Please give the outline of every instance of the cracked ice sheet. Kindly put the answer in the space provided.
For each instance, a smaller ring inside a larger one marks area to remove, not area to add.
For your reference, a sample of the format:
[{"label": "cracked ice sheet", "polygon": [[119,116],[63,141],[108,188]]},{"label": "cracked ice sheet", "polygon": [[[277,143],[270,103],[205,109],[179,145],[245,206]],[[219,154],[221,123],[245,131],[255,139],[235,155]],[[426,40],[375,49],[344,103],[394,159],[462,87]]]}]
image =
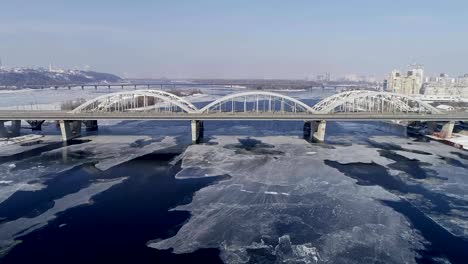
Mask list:
[{"label": "cracked ice sheet", "polygon": [[[424,180],[420,182],[425,185],[431,190],[438,191],[461,198],[468,199],[468,180],[467,176],[468,172],[468,159],[461,158],[461,156],[468,156],[468,152],[446,145],[436,141],[422,142],[413,141],[407,138],[395,137],[372,137],[371,139],[380,143],[394,144],[402,147],[404,150],[398,150],[394,151],[398,154],[411,159],[415,159],[425,163],[424,168],[430,169],[436,171],[440,177],[446,178],[446,180]],[[458,185],[458,191],[453,190],[449,192],[445,189],[446,185]],[[429,153],[431,155],[427,155],[409,152],[405,150],[413,150]]]},{"label": "cracked ice sheet", "polygon": [[92,183],[89,187],[82,189],[75,193],[67,195],[54,201],[54,206],[50,209],[40,215],[33,218],[20,218],[13,221],[7,222],[0,225],[0,255],[5,252],[20,241],[15,241],[16,238],[30,233],[45,226],[49,222],[56,218],[57,214],[73,207],[81,205],[88,204],[91,198],[95,195],[105,191],[115,185],[123,182],[127,178],[123,177],[120,178]]},{"label": "cracked ice sheet", "polygon": [[[45,146],[49,144],[60,142],[62,140],[61,136],[57,135],[49,135],[30,141],[26,141],[15,144],[5,145],[1,145],[0,148],[1,154],[0,152],[0,157],[5,157],[21,153],[27,151],[28,151]],[[35,141],[40,141],[39,143],[35,144],[23,144],[26,143],[34,142]],[[28,134],[32,136],[34,134]]]},{"label": "cracked ice sheet", "polygon": [[[129,139],[129,136],[119,137],[117,142],[115,136],[111,136],[102,140],[100,135],[98,142],[93,141],[89,144],[76,145],[74,151],[78,151],[91,152],[91,157],[99,160],[95,167],[103,171],[115,166],[131,160],[154,152],[160,150],[178,145],[174,137],[165,137],[160,141],[153,142],[146,146],[133,148],[126,146],[136,142],[134,138]],[[151,141],[152,137],[140,137],[139,140],[146,141]]]},{"label": "cracked ice sheet", "polygon": [[[404,150],[397,150],[393,152],[410,159],[414,159],[425,163],[420,167],[424,170],[431,170],[437,173],[436,177],[429,177],[425,179],[413,179],[403,172],[398,172],[399,176],[403,178],[407,183],[419,185],[432,192],[458,199],[461,203],[465,203],[465,206],[456,205],[449,201],[450,210],[450,214],[439,214],[413,203],[413,205],[424,211],[426,215],[448,231],[457,236],[468,238],[468,176],[468,160],[460,157],[467,154],[467,152],[435,141],[423,142],[412,141],[411,139],[398,137],[373,137],[370,139],[378,143],[391,144],[401,146]],[[432,155],[413,153],[408,151],[414,150],[431,154]],[[375,160],[376,164],[385,165],[389,163],[382,163],[380,158]],[[355,159],[355,162],[365,162],[361,159]],[[406,198],[411,199],[410,194],[405,194]],[[391,163],[396,162],[391,160]]]},{"label": "cracked ice sheet", "polygon": [[[213,141],[219,145],[200,145],[190,146],[183,155],[182,171],[177,175],[178,178],[228,174],[233,178],[207,187],[197,192],[190,204],[179,206],[174,210],[188,210],[193,215],[175,236],[161,241],[148,243],[150,247],[161,249],[174,248],[175,253],[192,252],[200,248],[220,247],[223,260],[229,263],[240,263],[249,258],[248,249],[266,241],[277,241],[281,237],[289,235],[294,246],[316,247],[321,260],[333,262],[343,251],[329,240],[333,238],[343,239],[349,248],[360,249],[363,245],[352,242],[355,237],[368,237],[362,243],[373,252],[362,250],[362,257],[372,257],[376,251],[388,257],[387,262],[400,263],[413,261],[416,254],[413,250],[422,248],[421,237],[411,229],[406,219],[391,209],[379,203],[376,199],[398,200],[398,197],[377,186],[360,186],[355,184],[355,180],[348,178],[338,171],[324,164],[323,160],[343,155],[345,159],[351,159],[340,149],[329,148],[319,145],[312,145],[300,139],[288,137],[269,137],[255,138],[275,147],[271,150],[284,152],[282,154],[262,155],[246,152],[237,155],[234,149],[225,147],[237,143],[236,137],[216,137]],[[306,263],[315,263],[314,256],[294,256]],[[355,258],[349,257],[349,263],[357,262]]]},{"label": "cracked ice sheet", "polygon": [[[5,200],[18,190],[38,190],[44,187],[42,183],[47,179],[40,178],[45,175],[51,175],[62,172],[83,164],[92,162],[96,163],[95,167],[101,170],[105,170],[130,160],[164,149],[178,145],[174,137],[165,137],[159,141],[147,136],[110,136],[100,135],[98,136],[83,137],[83,139],[91,139],[91,142],[68,146],[45,152],[38,156],[17,161],[0,164],[0,203]],[[148,143],[147,145],[131,147],[137,142]]]}]

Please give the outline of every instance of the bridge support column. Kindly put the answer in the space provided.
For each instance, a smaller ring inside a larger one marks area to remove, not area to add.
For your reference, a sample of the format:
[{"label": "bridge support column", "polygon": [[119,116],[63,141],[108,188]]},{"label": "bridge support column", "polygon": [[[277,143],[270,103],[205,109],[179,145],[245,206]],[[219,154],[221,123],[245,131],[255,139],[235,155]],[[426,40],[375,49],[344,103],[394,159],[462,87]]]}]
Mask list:
[{"label": "bridge support column", "polygon": [[62,138],[65,142],[70,140],[81,136],[81,121],[80,121],[61,120],[59,121]]},{"label": "bridge support column", "polygon": [[42,129],[42,124],[46,121],[44,120],[26,120],[27,123],[30,124],[32,130],[35,131],[41,131]]},{"label": "bridge support column", "polygon": [[199,143],[199,142],[203,137],[204,132],[204,128],[203,121],[197,120],[191,120],[191,129],[192,143],[194,144]]},{"label": "bridge support column", "polygon": [[0,121],[0,138],[4,138],[8,137],[8,132],[4,124],[4,121]]},{"label": "bridge support column", "polygon": [[12,120],[11,123],[10,132],[11,136],[15,137],[20,136],[21,122],[21,120]]},{"label": "bridge support column", "polygon": [[448,139],[452,137],[452,135],[455,123],[452,121],[445,123],[442,128],[440,132],[440,137],[444,139]]},{"label": "bridge support column", "polygon": [[7,138],[11,137],[15,137],[20,136],[21,122],[21,120],[13,120],[11,121],[11,125],[9,128],[5,126],[5,121],[0,121],[0,137],[7,137]]},{"label": "bridge support column", "polygon": [[437,127],[437,123],[433,121],[429,121],[426,123],[427,127],[427,132],[430,136],[431,135],[435,132]]},{"label": "bridge support column", "polygon": [[309,141],[319,143],[324,142],[326,126],[326,121],[324,120],[315,120],[313,121],[306,121],[305,120],[303,132],[304,130],[304,138],[308,140]]},{"label": "bridge support column", "polygon": [[98,121],[96,120],[87,120],[82,122],[84,123],[84,124],[86,128],[86,131],[97,131],[98,129]]}]

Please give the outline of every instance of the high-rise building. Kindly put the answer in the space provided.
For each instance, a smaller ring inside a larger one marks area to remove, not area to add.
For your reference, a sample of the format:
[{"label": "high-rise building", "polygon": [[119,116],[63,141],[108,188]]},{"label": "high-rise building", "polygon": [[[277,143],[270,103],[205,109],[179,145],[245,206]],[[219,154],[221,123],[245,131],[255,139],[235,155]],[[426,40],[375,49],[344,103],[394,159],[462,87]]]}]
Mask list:
[{"label": "high-rise building", "polygon": [[330,82],[331,80],[331,74],[328,72],[326,72],[326,73],[322,75],[322,74],[316,76],[316,80],[319,81]]},{"label": "high-rise building", "polygon": [[424,71],[421,65],[411,65],[405,76],[403,76],[399,70],[393,70],[390,75],[387,81],[387,90],[391,92],[396,93],[408,95],[414,95],[419,94],[423,84],[424,80]]},{"label": "high-rise building", "polygon": [[424,82],[424,72],[423,65],[417,64],[412,64],[408,66],[409,69],[415,77],[416,78],[417,78],[419,83],[422,85]]}]

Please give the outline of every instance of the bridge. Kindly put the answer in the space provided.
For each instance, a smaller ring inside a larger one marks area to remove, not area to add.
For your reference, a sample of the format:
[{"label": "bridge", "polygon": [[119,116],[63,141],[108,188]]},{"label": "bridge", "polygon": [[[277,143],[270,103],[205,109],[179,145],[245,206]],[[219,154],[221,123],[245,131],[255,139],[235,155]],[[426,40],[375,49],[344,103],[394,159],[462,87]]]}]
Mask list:
[{"label": "bridge", "polygon": [[[21,86],[22,88],[39,89],[53,88],[56,89],[65,89],[80,88],[83,90],[87,88],[93,88],[97,90],[99,88],[105,88],[109,89],[113,88],[130,89],[144,89],[158,88],[162,89],[166,87],[172,87],[172,88],[184,86],[193,87],[201,86],[205,87],[209,86],[234,87],[238,86],[253,87],[256,83],[241,83],[219,82],[208,83],[204,82],[125,82],[121,83],[86,83],[64,84],[52,84],[48,85],[42,84],[26,84]],[[0,87],[6,89],[10,86],[5,85]]]},{"label": "bridge", "polygon": [[[410,96],[385,92],[359,90],[339,93],[324,99],[312,106],[294,98],[282,94],[264,91],[251,91],[231,94],[220,98],[202,107],[198,107],[181,97],[165,91],[148,89],[144,90],[125,91],[103,95],[88,101],[71,111],[0,111],[0,136],[5,133],[18,131],[20,120],[28,120],[33,125],[42,124],[43,120],[55,120],[59,121],[63,139],[66,141],[81,135],[81,127],[83,122],[88,129],[98,129],[97,120],[107,119],[122,120],[191,120],[192,141],[196,142],[203,137],[203,120],[304,120],[304,136],[314,141],[323,141],[325,136],[326,120],[350,121],[369,120],[377,121],[394,120],[423,121],[432,122],[441,121],[446,122],[442,130],[444,137],[450,137],[455,121],[468,121],[468,113],[444,113],[425,102]],[[9,131],[4,125],[4,121],[13,121]]]},{"label": "bridge", "polygon": [[[52,88],[56,89],[66,89],[70,90],[74,88],[81,88],[82,90],[91,88],[96,90],[101,89],[112,89],[119,88],[123,90],[126,89],[153,89],[157,88],[162,89],[166,88],[187,87],[207,87],[212,86],[232,88],[241,86],[242,87],[256,87],[259,85],[272,85],[259,82],[202,82],[191,82],[163,81],[159,82],[129,81],[131,82],[113,83],[85,83],[63,84],[25,84],[21,86],[21,88],[40,89]],[[304,89],[320,89],[324,90],[329,89],[339,90],[352,89],[372,89],[372,87],[353,84],[332,84],[323,83],[313,86],[308,86]],[[16,86],[0,85],[0,88],[7,89]]]}]

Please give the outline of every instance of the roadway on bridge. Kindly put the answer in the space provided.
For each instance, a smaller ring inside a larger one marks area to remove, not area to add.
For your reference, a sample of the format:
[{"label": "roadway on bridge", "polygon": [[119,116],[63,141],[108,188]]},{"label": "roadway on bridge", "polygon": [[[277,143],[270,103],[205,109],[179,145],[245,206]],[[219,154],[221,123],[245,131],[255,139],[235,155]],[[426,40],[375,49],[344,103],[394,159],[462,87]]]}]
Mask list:
[{"label": "roadway on bridge", "polygon": [[11,120],[286,120],[319,120],[342,121],[379,121],[393,120],[416,121],[468,121],[468,114],[465,112],[460,112],[441,114],[396,113],[361,113],[357,112],[349,113],[335,113],[321,114],[299,113],[257,112],[235,112],[207,113],[168,113],[146,112],[118,112],[72,113],[64,111],[17,111],[10,110],[6,111],[0,111],[0,120],[6,121]]}]

